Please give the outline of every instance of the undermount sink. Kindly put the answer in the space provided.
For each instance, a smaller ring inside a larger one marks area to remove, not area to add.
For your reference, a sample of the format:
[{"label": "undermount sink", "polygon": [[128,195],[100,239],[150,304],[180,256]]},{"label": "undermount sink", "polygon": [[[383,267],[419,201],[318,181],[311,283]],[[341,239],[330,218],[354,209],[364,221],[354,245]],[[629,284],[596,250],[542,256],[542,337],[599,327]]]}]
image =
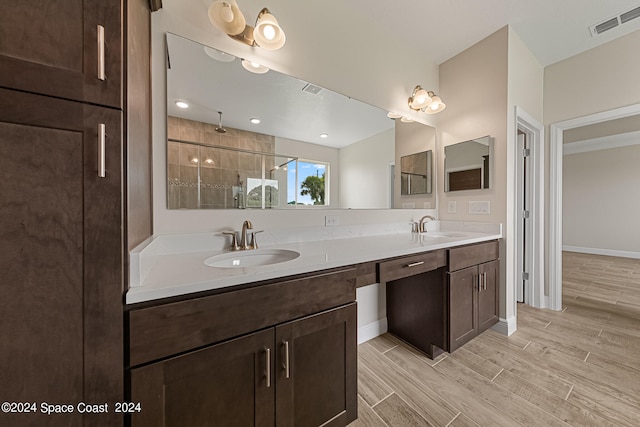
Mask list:
[{"label": "undermount sink", "polygon": [[220,268],[241,268],[266,266],[281,263],[295,259],[299,257],[300,253],[296,251],[283,249],[258,249],[254,250],[250,250],[227,253],[213,256],[205,260],[204,264],[211,267]]},{"label": "undermount sink", "polygon": [[423,234],[425,236],[451,238],[465,237],[468,235],[467,234],[459,232],[436,231],[435,231],[430,231],[432,232],[427,232]]}]

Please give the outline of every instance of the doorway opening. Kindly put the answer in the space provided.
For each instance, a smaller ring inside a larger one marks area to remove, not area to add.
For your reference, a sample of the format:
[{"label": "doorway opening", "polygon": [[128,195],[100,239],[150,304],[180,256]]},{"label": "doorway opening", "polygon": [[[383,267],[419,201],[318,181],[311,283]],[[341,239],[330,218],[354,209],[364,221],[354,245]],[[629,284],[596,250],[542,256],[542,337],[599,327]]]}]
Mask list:
[{"label": "doorway opening", "polygon": [[515,238],[515,267],[512,274],[513,281],[515,288],[515,300],[537,308],[546,308],[544,283],[544,152],[543,148],[544,134],[544,128],[540,123],[520,108],[516,106],[516,118],[515,135],[516,147],[514,151],[515,177],[514,183],[515,197],[515,207],[512,218],[514,226]]},{"label": "doorway opening", "polygon": [[548,268],[549,288],[549,293],[548,307],[555,310],[562,310],[562,225],[563,145],[563,134],[565,130],[630,116],[640,114],[640,104],[628,106],[556,123],[550,125],[550,185],[549,228],[549,264]]}]

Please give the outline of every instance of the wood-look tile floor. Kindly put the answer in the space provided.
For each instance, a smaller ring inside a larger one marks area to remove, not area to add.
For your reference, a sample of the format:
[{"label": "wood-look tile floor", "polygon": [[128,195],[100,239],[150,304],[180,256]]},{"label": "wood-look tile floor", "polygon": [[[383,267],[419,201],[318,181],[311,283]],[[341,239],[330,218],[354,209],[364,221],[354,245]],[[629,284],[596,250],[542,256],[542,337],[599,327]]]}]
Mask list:
[{"label": "wood-look tile floor", "polygon": [[489,330],[451,354],[444,354],[433,361],[387,334],[359,345],[358,382],[359,418],[349,427],[372,426],[402,427],[407,426],[640,426],[640,260],[599,256],[565,252],[563,260],[563,312],[541,310],[518,304],[518,330],[510,338]]}]

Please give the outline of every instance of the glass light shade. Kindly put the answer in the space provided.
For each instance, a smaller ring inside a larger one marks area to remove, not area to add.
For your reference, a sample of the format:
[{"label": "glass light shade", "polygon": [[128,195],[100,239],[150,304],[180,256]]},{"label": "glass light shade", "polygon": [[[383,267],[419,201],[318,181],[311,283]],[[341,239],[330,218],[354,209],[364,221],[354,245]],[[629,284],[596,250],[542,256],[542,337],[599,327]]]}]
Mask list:
[{"label": "glass light shade", "polygon": [[414,110],[419,110],[426,107],[432,102],[432,98],[430,97],[428,92],[421,87],[420,86],[416,86],[411,97],[409,99],[409,107]]},{"label": "glass light shade", "polygon": [[432,102],[429,106],[424,109],[424,112],[428,114],[434,114],[438,113],[442,111],[446,108],[446,104],[443,102],[439,96],[436,95],[432,97]]},{"label": "glass light shade", "polygon": [[250,61],[245,59],[242,60],[242,65],[246,70],[256,74],[263,74],[269,71],[269,68],[261,65],[255,62]]},{"label": "glass light shade", "polygon": [[253,35],[256,43],[261,47],[268,50],[276,50],[281,48],[285,44],[286,38],[285,33],[279,25],[277,20],[268,10],[264,9],[260,13],[256,23]]},{"label": "glass light shade", "polygon": [[214,1],[208,9],[208,14],[210,22],[217,28],[229,35],[237,35],[243,32],[246,26],[246,20],[236,4],[235,0],[229,1]]}]

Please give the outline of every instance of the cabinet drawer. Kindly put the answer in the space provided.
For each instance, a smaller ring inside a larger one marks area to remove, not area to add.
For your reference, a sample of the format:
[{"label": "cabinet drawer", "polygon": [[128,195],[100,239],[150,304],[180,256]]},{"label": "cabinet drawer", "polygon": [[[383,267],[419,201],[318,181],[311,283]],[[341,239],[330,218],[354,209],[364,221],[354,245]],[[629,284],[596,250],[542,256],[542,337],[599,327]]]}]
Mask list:
[{"label": "cabinet drawer", "polygon": [[350,267],[339,270],[335,270],[205,297],[134,310],[129,311],[129,331],[130,367],[252,332],[267,327],[345,304],[355,300],[356,268]]},{"label": "cabinet drawer", "polygon": [[378,283],[387,282],[437,269],[446,265],[446,250],[439,250],[383,261],[378,264]]},{"label": "cabinet drawer", "polygon": [[499,244],[497,240],[489,242],[470,245],[449,249],[449,271],[455,271],[494,260],[499,259]]}]

